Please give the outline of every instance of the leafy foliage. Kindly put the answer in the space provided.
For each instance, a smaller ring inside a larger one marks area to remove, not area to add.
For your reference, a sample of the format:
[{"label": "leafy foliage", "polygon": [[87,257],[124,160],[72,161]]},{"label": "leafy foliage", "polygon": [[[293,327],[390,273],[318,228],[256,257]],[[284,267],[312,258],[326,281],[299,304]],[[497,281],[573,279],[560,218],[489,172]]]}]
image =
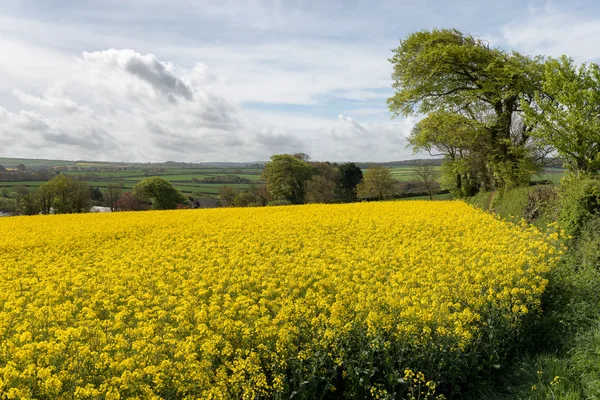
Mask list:
[{"label": "leafy foliage", "polygon": [[91,192],[90,187],[85,181],[61,174],[57,176],[47,183],[48,187],[48,191],[54,194],[53,209],[55,213],[77,213],[88,212],[91,205]]},{"label": "leafy foliage", "polygon": [[263,178],[266,182],[267,189],[270,195],[276,200],[287,200],[294,204],[299,204],[303,203],[305,199],[306,181],[314,175],[315,169],[306,161],[293,155],[287,154],[281,154],[279,155],[273,155],[270,162],[265,166],[263,173]]},{"label": "leafy foliage", "polygon": [[572,236],[578,236],[584,224],[594,216],[600,213],[600,180],[594,179],[585,175],[579,175],[567,174],[562,180],[559,194],[560,198],[561,206],[558,216],[558,221],[562,229]]},{"label": "leafy foliage", "polygon": [[364,175],[363,180],[357,186],[357,195],[361,198],[370,198],[380,200],[388,199],[397,193],[397,180],[393,178],[391,171],[389,168],[378,166],[368,168]]},{"label": "leafy foliage", "polygon": [[146,198],[152,200],[152,208],[160,210],[169,209],[176,209],[179,204],[187,203],[184,197],[178,190],[174,188],[172,184],[164,179],[159,177],[149,177],[136,184],[133,189],[133,194],[140,199]]},{"label": "leafy foliage", "polygon": [[362,181],[363,177],[363,173],[360,167],[359,167],[354,163],[351,162],[340,165],[339,170],[340,182],[341,190],[341,194],[344,201],[356,201],[356,188],[358,184]]},{"label": "leafy foliage", "polygon": [[531,129],[519,115],[521,111],[521,102],[531,101],[536,90],[541,87],[541,59],[533,59],[515,52],[508,52],[490,47],[487,42],[453,29],[414,32],[401,42],[390,60],[394,67],[393,77],[395,93],[388,101],[389,108],[396,116],[403,115],[427,114],[426,118],[419,122],[410,140],[416,150],[424,149],[441,153],[452,166],[444,171],[454,174],[453,186],[457,194],[472,195],[481,187],[486,189],[515,186],[528,182],[531,173],[535,171],[532,150],[528,147]]},{"label": "leafy foliage", "polygon": [[597,173],[600,169],[600,68],[596,63],[581,64],[578,68],[572,59],[563,56],[557,59],[549,59],[545,64],[543,87],[535,94],[535,102],[523,101],[526,117],[537,128],[531,133],[552,146],[566,162],[567,166],[575,173]]}]

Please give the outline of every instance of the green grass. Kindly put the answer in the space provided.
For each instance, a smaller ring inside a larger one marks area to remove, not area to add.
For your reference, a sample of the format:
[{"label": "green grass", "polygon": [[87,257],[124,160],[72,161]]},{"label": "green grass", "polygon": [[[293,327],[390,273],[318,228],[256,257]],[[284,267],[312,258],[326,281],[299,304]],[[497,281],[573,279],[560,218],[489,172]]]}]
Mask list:
[{"label": "green grass", "polygon": [[[229,175],[235,175],[255,183],[260,183],[262,168],[189,168],[173,167],[163,164],[128,164],[106,163],[60,161],[56,160],[36,160],[0,158],[0,165],[13,167],[19,164],[25,164],[28,168],[43,167],[53,167],[65,175],[83,178],[92,186],[103,189],[113,182],[123,184],[124,189],[128,191],[132,189],[135,184],[150,176],[159,176],[171,182],[179,190],[188,195],[196,192],[208,197],[216,197],[221,186],[237,187],[244,191],[250,187],[247,183],[218,183],[202,182],[206,178],[217,178]],[[19,181],[15,182],[0,182],[0,187],[12,187],[21,185],[31,189],[39,187],[44,181]],[[70,169],[74,167],[83,168],[128,168],[125,170],[77,171],[69,170],[63,172],[61,166]]]},{"label": "green grass", "polygon": [[[440,194],[437,194],[433,195],[433,200],[449,200],[454,199],[453,195],[449,193],[444,193]],[[429,196],[427,195],[423,195],[425,196],[421,196],[409,197],[397,199],[398,201],[417,200],[429,200]]]},{"label": "green grass", "polygon": [[554,184],[559,184],[560,180],[563,176],[565,172],[565,169],[559,168],[548,168],[544,170],[542,174],[536,177],[534,177],[535,179],[551,181]]}]

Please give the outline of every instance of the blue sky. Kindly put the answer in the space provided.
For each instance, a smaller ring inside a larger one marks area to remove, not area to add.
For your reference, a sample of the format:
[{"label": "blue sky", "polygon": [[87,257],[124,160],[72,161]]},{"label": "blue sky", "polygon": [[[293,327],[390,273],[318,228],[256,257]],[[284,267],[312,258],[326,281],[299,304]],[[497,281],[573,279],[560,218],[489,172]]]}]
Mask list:
[{"label": "blue sky", "polygon": [[565,53],[580,61],[595,61],[600,57],[600,10],[594,1],[549,2],[545,1],[324,1],[132,0],[61,0],[29,1],[2,0],[0,19],[0,156],[137,161],[183,160],[188,161],[247,161],[268,159],[269,155],[282,152],[305,152],[317,160],[391,161],[416,157],[404,140],[419,117],[391,120],[384,100],[391,95],[391,66],[387,59],[400,40],[413,31],[438,27],[454,27],[489,40],[492,45],[527,53],[557,56]]}]

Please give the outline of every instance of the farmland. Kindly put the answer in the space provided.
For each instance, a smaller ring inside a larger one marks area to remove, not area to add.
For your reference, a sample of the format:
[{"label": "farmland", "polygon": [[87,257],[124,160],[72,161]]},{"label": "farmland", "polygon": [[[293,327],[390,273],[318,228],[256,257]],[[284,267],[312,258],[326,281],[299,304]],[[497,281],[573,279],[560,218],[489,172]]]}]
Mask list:
[{"label": "farmland", "polygon": [[0,282],[0,391],[12,398],[244,398],[271,397],[320,398],[330,395],[351,398],[396,398],[407,394],[414,382],[434,392],[436,383],[443,388],[461,376],[474,373],[498,363],[527,316],[540,310],[540,297],[547,283],[545,275],[555,262],[554,246],[534,228],[507,223],[458,201],[411,201],[256,208],[43,216],[7,218],[0,221],[0,238],[0,257],[3,278]]},{"label": "farmland", "polygon": [[[0,165],[7,167],[15,167],[20,163],[31,169],[50,168],[63,174],[82,178],[92,186],[104,189],[111,183],[121,184],[126,191],[131,190],[135,184],[150,176],[159,176],[169,181],[179,190],[186,195],[194,195],[198,197],[216,197],[220,187],[225,186],[237,187],[243,190],[248,189],[251,184],[261,184],[262,165],[253,164],[214,167],[202,166],[195,164],[186,164],[186,168],[179,163],[143,164],[81,162],[71,161],[18,159],[0,158]],[[393,177],[401,182],[415,181],[414,165],[389,166]],[[533,179],[549,180],[556,184],[564,174],[564,168],[548,168],[540,175]],[[38,188],[44,181],[0,181],[0,188],[5,187],[24,186],[30,189]],[[231,176],[241,179],[243,183],[233,183],[224,181]],[[369,168],[366,164],[363,169]]]},{"label": "farmland", "polygon": [[[82,178],[92,186],[102,189],[113,183],[121,184],[125,190],[131,190],[135,184],[150,176],[159,176],[171,182],[178,190],[187,195],[194,194],[199,197],[216,197],[220,186],[232,186],[247,189],[252,182],[259,183],[263,168],[245,166],[221,167],[208,167],[195,164],[186,164],[186,168],[179,163],[143,164],[82,162],[69,161],[17,159],[0,158],[0,165],[7,167],[15,167],[20,163],[31,169],[50,168],[63,174]],[[45,181],[0,181],[0,187],[24,186],[31,189],[39,187]],[[234,183],[226,182],[227,177],[236,176],[244,183]]]}]

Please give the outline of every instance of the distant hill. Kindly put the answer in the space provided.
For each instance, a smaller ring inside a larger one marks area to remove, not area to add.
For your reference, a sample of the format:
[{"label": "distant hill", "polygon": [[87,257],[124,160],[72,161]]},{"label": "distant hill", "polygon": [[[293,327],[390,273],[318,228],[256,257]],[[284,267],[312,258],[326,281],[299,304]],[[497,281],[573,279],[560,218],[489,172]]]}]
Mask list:
[{"label": "distant hill", "polygon": [[[42,159],[10,158],[0,157],[0,166],[7,168],[16,168],[20,163],[31,169],[56,169],[78,167],[82,169],[98,170],[107,169],[116,169],[173,168],[184,169],[191,168],[263,168],[268,161],[236,162],[201,162],[197,163],[179,162],[174,161],[147,163],[92,161],[79,160],[75,161]],[[435,166],[441,166],[443,160],[440,158],[435,159],[419,159],[403,160],[387,162],[355,162],[359,167],[364,168],[375,165],[391,167],[411,167],[423,164]],[[556,168],[562,168],[563,160],[558,158],[548,158],[545,163],[545,167]]]}]

